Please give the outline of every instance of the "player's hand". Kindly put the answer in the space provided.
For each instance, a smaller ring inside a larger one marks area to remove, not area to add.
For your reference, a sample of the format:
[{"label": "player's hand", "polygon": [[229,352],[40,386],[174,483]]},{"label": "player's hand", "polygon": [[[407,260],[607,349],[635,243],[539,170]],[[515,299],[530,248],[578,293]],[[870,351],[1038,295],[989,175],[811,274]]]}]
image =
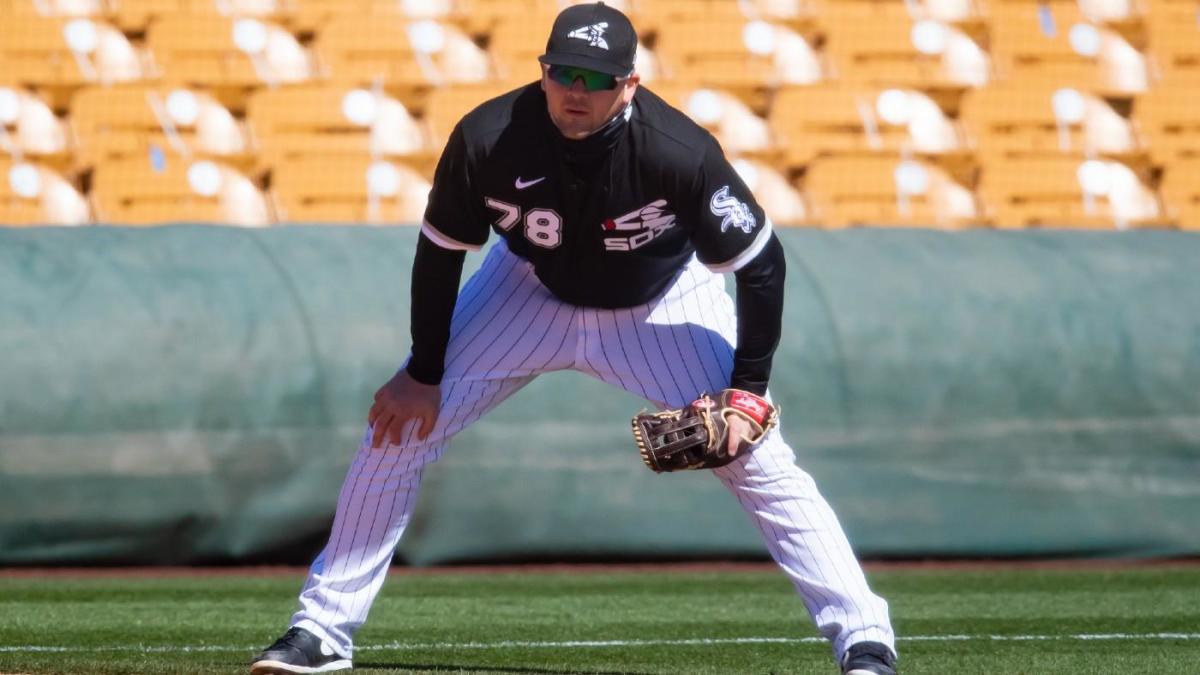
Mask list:
[{"label": "player's hand", "polygon": [[729,456],[736,456],[743,443],[749,442],[754,436],[753,430],[749,421],[735,414],[726,415],[728,434],[728,439],[727,452]]},{"label": "player's hand", "polygon": [[382,446],[385,440],[393,445],[401,442],[401,435],[407,422],[413,419],[420,420],[415,435],[423,441],[434,428],[438,417],[441,397],[439,385],[426,385],[415,380],[402,368],[375,393],[374,402],[367,418],[373,429],[371,448],[376,449]]}]

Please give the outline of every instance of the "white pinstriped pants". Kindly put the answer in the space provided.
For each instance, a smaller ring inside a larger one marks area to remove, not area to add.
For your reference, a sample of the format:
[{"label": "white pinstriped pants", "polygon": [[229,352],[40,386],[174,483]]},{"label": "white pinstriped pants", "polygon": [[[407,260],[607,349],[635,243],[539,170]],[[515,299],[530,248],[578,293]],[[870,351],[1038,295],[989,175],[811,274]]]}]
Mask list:
[{"label": "white pinstriped pants", "polygon": [[[440,457],[449,439],[544,371],[576,369],[662,406],[682,407],[703,391],[717,391],[728,386],[737,334],[734,306],[720,278],[694,259],[665,295],[643,306],[613,310],[580,307],[559,302],[536,278],[529,263],[511,253],[502,240],[493,245],[480,269],[466,282],[455,309],[442,386],[442,407],[437,425],[425,441],[417,441],[409,431],[402,444],[371,450],[369,429],[343,484],[329,542],[313,563],[292,622],[322,637],[344,657],[351,658],[353,633],[362,625],[384,580],[396,546],[413,513],[424,466]],[[836,518],[809,475],[795,465],[795,456],[777,428],[751,453],[713,472],[738,500],[760,532],[772,556],[794,584],[821,633],[831,641],[837,660],[851,644],[869,639],[895,647],[886,601],[872,593]]]}]

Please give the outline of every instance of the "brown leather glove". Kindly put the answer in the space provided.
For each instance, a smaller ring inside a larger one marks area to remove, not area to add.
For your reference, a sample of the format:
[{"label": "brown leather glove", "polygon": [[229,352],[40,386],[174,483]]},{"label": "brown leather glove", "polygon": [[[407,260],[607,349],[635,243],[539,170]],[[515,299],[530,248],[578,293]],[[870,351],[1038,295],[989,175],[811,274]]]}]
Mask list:
[{"label": "brown leather glove", "polygon": [[632,419],[633,436],[645,464],[655,472],[720,468],[736,458],[728,454],[728,430],[727,415],[737,415],[749,421],[753,434],[738,445],[738,456],[744,454],[766,435],[778,422],[778,408],[756,394],[731,388],[722,391],[715,399],[706,394],[682,409],[664,411],[656,413],[640,413]]}]

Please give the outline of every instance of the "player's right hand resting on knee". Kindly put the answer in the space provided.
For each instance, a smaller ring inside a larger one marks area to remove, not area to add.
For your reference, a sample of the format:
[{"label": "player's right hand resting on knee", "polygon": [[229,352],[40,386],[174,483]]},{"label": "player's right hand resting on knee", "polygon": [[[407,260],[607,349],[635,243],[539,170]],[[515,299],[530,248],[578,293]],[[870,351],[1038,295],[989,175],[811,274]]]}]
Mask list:
[{"label": "player's right hand resting on knee", "polygon": [[402,368],[375,393],[374,402],[370,410],[368,420],[373,429],[371,447],[375,449],[381,447],[385,441],[391,444],[400,444],[404,427],[409,420],[418,419],[416,437],[423,441],[433,429],[438,417],[440,402],[440,386],[423,384],[415,380]]}]

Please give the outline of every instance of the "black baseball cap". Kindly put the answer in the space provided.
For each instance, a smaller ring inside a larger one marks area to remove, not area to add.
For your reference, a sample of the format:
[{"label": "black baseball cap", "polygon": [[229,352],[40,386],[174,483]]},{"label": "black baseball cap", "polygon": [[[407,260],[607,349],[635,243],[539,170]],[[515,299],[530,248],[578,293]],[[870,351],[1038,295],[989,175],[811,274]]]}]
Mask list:
[{"label": "black baseball cap", "polygon": [[601,2],[573,5],[563,10],[555,20],[547,44],[546,53],[539,57],[540,62],[550,65],[573,66],[624,77],[633,71],[637,45],[637,35],[631,22],[622,12]]}]

